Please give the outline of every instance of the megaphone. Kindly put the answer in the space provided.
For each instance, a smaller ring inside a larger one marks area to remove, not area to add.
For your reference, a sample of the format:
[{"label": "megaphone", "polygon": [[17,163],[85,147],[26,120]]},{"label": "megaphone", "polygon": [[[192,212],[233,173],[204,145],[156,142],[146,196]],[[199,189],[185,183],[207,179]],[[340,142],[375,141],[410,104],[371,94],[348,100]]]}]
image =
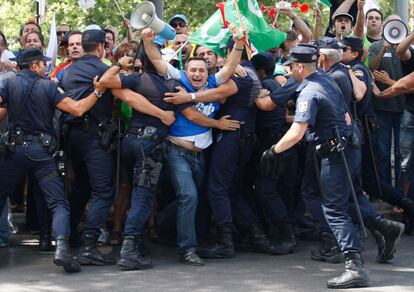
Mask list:
[{"label": "megaphone", "polygon": [[136,29],[141,30],[148,27],[155,31],[158,34],[164,38],[169,40],[173,40],[176,35],[175,30],[168,24],[164,22],[157,17],[156,12],[155,6],[152,2],[144,1],[136,7],[132,12],[131,17],[131,26]]},{"label": "megaphone", "polygon": [[408,31],[407,27],[403,21],[395,19],[396,20],[391,20],[386,23],[383,28],[383,36],[385,40],[389,43],[394,45],[399,43],[407,36],[408,32]]}]

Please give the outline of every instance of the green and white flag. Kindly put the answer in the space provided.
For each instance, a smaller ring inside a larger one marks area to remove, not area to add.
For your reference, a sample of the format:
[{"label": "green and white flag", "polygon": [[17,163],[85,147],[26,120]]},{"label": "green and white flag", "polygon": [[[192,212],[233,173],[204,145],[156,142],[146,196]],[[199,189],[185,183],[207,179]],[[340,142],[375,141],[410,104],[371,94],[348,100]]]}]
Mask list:
[{"label": "green and white flag", "polygon": [[317,1],[329,8],[332,6],[332,5],[329,0],[319,0]]},{"label": "green and white flag", "polygon": [[[264,18],[261,10],[256,0],[239,0],[238,3],[244,27],[244,28],[248,30],[249,41],[256,52],[263,52],[271,48],[278,47],[286,38],[286,33],[280,31],[269,27]],[[223,21],[219,9],[190,37],[189,41],[193,43],[205,46],[210,48],[218,54],[224,56],[226,51],[225,48],[229,38],[232,34],[229,28],[223,28]],[[228,22],[240,28],[240,24],[237,15],[233,0],[227,0],[225,6],[225,17]]]}]

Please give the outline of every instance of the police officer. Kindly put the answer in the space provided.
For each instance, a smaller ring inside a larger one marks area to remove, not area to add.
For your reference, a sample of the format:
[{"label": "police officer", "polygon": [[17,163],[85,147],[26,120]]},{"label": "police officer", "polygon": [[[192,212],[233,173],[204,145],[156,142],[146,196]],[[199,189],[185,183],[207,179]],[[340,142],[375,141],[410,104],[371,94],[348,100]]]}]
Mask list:
[{"label": "police officer", "polygon": [[[252,63],[257,72],[262,84],[263,88],[269,90],[269,95],[276,107],[275,109],[268,111],[258,110],[256,120],[256,132],[258,141],[252,158],[256,167],[256,177],[254,181],[255,191],[261,206],[265,211],[273,226],[278,229],[279,241],[274,245],[273,254],[287,254],[293,252],[297,244],[291,220],[290,220],[286,206],[282,196],[283,188],[282,180],[283,174],[287,172],[287,158],[283,156],[283,159],[269,163],[260,163],[261,154],[282,137],[284,126],[285,128],[285,105],[287,101],[288,95],[277,95],[281,87],[277,81],[273,78],[275,67],[274,59],[270,53],[261,53],[256,55],[252,59]],[[261,104],[258,100],[255,104]]]},{"label": "police officer", "polygon": [[163,100],[165,92],[174,91],[179,84],[174,80],[167,80],[162,76],[158,75],[156,70],[142,49],[138,53],[143,65],[143,74],[128,74],[119,73],[121,68],[127,68],[133,65],[133,58],[125,56],[120,59],[119,63],[112,66],[104,75],[99,82],[105,86],[116,89],[127,88],[145,96],[152,109],[148,111],[139,106],[134,105],[133,98],[123,99],[133,107],[132,118],[126,133],[122,140],[121,156],[124,163],[126,163],[132,186],[131,205],[125,225],[123,242],[118,263],[122,270],[138,270],[149,269],[153,267],[152,261],[143,258],[139,249],[141,243],[143,228],[149,217],[154,206],[155,196],[163,160],[163,150],[162,143],[168,131],[168,126],[174,122],[174,116],[175,106]]},{"label": "police officer", "polygon": [[46,62],[48,58],[44,57],[41,51],[36,49],[21,49],[17,62],[22,72],[15,77],[5,80],[0,88],[0,106],[7,107],[9,118],[8,131],[1,136],[0,151],[1,149],[0,166],[0,209],[2,210],[6,199],[16,187],[22,175],[27,172],[35,178],[41,191],[44,195],[52,212],[53,220],[53,231],[57,244],[54,260],[55,264],[64,268],[66,272],[79,272],[80,268],[78,263],[71,258],[68,247],[69,225],[69,205],[64,193],[63,181],[58,174],[57,163],[54,157],[58,145],[53,127],[53,117],[55,108],[65,111],[75,116],[80,116],[92,107],[97,101],[102,92],[96,89],[91,92],[80,101],[75,101],[69,97],[54,83],[45,79]]},{"label": "police officer", "polygon": [[[343,37],[342,44],[346,47],[341,61],[350,66],[350,75],[354,73],[358,80],[353,82],[354,94],[356,90],[356,81],[363,82],[362,90],[359,94],[363,96],[353,104],[353,118],[357,120],[363,135],[361,151],[362,159],[362,164],[354,181],[355,188],[362,215],[367,226],[376,240],[378,245],[378,251],[377,262],[382,263],[386,262],[393,258],[396,248],[397,243],[404,230],[404,225],[400,223],[382,218],[377,214],[372,206],[364,195],[362,190],[364,189],[370,194],[379,192],[383,200],[392,204],[400,205],[401,200],[403,196],[395,191],[387,183],[381,182],[375,183],[375,179],[381,180],[379,177],[375,178],[374,167],[373,154],[369,144],[373,142],[373,133],[375,129],[375,118],[372,104],[371,81],[371,74],[361,61],[361,57],[363,53],[363,40],[358,37]],[[361,183],[361,175],[362,177],[362,186]]]},{"label": "police officer", "polygon": [[[113,157],[108,151],[110,140],[110,130],[112,115],[113,96],[110,91],[106,91],[100,99],[86,114],[79,117],[68,115],[64,118],[64,122],[70,126],[67,144],[69,148],[71,161],[75,177],[70,198],[72,232],[75,233],[86,204],[89,199],[89,207],[84,228],[78,259],[79,263],[91,265],[108,265],[115,264],[115,259],[102,255],[96,247],[96,243],[100,233],[100,227],[104,225],[113,200]],[[101,59],[105,51],[105,31],[97,29],[91,29],[84,32],[82,38],[82,45],[85,55],[66,69],[62,77],[61,86],[76,100],[81,100],[90,94],[93,90],[92,81],[95,76],[101,76],[109,67],[102,63]]]},{"label": "police officer", "polygon": [[[341,158],[341,154],[337,151],[331,151],[330,145],[336,145],[342,142],[336,141],[335,128],[341,137],[347,137],[350,133],[350,129],[346,126],[345,119],[346,109],[342,101],[342,97],[338,87],[332,84],[333,80],[322,73],[317,72],[317,49],[308,46],[300,45],[292,49],[288,60],[285,64],[291,66],[292,74],[298,82],[302,82],[298,88],[299,94],[297,101],[295,117],[292,126],[277,144],[273,146],[263,154],[263,159],[269,159],[287,150],[300,141],[309,127],[307,135],[309,143],[314,145],[321,157],[321,171],[320,176],[321,180],[323,212],[328,223],[334,234],[346,261],[345,272],[340,276],[327,281],[328,288],[339,288],[362,287],[368,285],[368,277],[364,270],[363,263],[360,256],[361,248],[359,239],[354,229],[351,219],[348,214],[348,203],[350,195],[350,186],[346,179],[346,171]],[[360,160],[360,151],[350,142],[343,150],[351,172],[355,171]]]}]

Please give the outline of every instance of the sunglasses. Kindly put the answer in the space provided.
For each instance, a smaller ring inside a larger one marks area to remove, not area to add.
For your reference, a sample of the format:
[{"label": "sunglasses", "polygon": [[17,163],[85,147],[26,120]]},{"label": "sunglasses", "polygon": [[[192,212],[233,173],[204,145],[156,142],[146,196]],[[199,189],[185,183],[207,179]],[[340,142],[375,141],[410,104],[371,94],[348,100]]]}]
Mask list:
[{"label": "sunglasses", "polygon": [[184,22],[174,22],[176,23],[172,23],[171,25],[174,29],[178,27],[183,28],[187,26]]},{"label": "sunglasses", "polygon": [[64,35],[69,31],[57,31],[56,33],[59,37],[60,35]]}]

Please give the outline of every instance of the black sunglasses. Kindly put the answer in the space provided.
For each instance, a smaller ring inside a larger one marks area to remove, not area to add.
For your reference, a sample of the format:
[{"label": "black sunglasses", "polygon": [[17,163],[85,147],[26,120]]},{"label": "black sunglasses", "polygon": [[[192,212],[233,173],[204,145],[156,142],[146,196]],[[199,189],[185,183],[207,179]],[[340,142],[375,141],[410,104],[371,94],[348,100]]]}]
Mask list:
[{"label": "black sunglasses", "polygon": [[184,22],[174,22],[176,23],[172,23],[171,25],[174,29],[178,27],[183,28],[187,26]]},{"label": "black sunglasses", "polygon": [[61,35],[67,35],[65,34],[69,31],[56,31],[56,33],[58,36]]}]

